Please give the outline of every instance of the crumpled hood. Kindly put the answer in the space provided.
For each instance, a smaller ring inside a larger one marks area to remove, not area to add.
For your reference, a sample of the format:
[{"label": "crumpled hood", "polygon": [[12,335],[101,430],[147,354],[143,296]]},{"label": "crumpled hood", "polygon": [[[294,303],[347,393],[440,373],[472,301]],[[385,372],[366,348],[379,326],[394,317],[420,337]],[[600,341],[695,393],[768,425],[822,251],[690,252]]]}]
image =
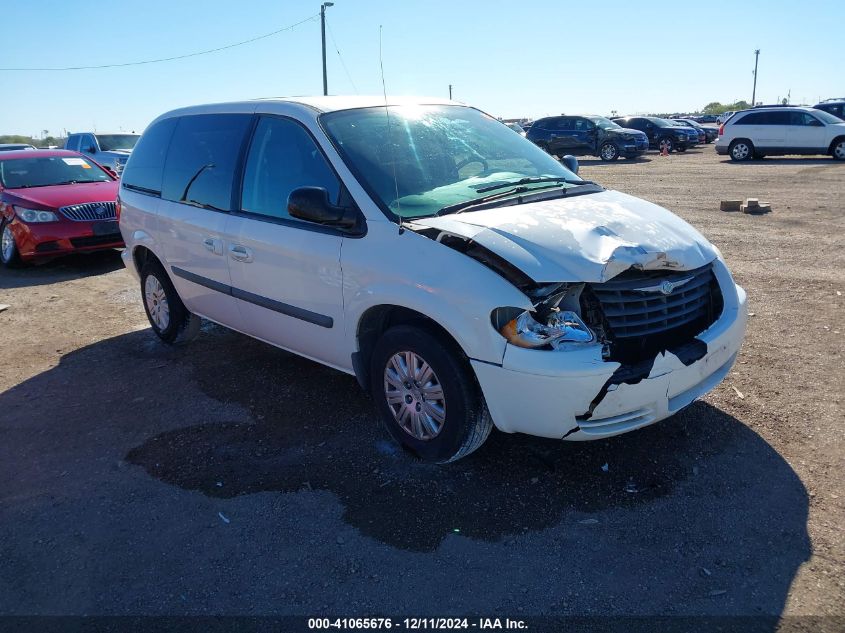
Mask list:
[{"label": "crumpled hood", "polygon": [[632,267],[647,270],[670,269],[693,269],[707,264],[718,256],[718,251],[696,230],[680,218],[658,205],[615,191],[606,191],[599,193],[415,220],[407,225],[411,228],[430,227],[474,241],[505,259],[537,282],[603,282]]}]

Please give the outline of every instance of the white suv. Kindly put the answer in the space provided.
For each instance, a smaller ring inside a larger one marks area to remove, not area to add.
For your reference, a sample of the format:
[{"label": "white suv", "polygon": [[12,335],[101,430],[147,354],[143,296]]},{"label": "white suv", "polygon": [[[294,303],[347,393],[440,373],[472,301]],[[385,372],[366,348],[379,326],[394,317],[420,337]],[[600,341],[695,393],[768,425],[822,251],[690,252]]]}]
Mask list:
[{"label": "white suv", "polygon": [[811,155],[827,154],[838,160],[845,160],[845,121],[824,111],[807,107],[789,106],[755,107],[739,112],[721,126],[715,148],[719,155],[729,154],[733,161],[743,161],[770,155],[806,154]]},{"label": "white suv", "polygon": [[570,169],[481,111],[449,101],[327,97],[267,100],[186,108],[158,117],[143,134],[124,171],[119,197],[120,227],[127,246],[123,258],[138,279],[153,332],[169,343],[196,335],[200,316],[355,376],[369,392],[391,435],[423,459],[444,463],[469,454],[483,443],[492,428],[569,440],[603,438],[635,429],[672,415],[717,385],[732,368],[746,328],[746,295],[731,276],[718,250],[694,229],[664,208],[577,178],[577,162],[568,158]]}]

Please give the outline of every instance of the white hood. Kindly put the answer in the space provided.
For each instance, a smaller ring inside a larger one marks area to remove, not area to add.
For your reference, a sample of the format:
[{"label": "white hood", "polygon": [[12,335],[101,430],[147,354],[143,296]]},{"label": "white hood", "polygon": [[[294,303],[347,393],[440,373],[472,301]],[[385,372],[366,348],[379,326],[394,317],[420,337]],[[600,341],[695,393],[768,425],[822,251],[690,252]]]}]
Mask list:
[{"label": "white hood", "polygon": [[718,251],[696,230],[668,210],[638,198],[615,191],[604,192],[464,213],[415,220],[409,225],[430,227],[474,241],[507,260],[537,282],[603,282],[631,267],[647,270],[666,269],[692,269],[705,265],[717,257]]}]

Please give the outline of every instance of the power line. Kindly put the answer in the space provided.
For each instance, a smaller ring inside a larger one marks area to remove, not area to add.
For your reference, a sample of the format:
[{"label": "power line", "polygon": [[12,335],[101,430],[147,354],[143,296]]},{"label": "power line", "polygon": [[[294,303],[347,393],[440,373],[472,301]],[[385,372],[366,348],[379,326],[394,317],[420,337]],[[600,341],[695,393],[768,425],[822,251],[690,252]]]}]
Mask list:
[{"label": "power line", "polygon": [[219,47],[177,56],[132,62],[87,66],[59,67],[27,68],[0,68],[0,72],[7,71],[11,72],[24,71],[28,72],[43,71],[68,71],[100,69],[144,65],[149,64],[179,60],[209,54],[245,45],[291,30],[305,23],[315,19],[319,16],[315,14],[296,23],[259,36],[250,39]]},{"label": "power line", "polygon": [[356,94],[359,94],[356,86],[354,81],[351,76],[347,68],[334,37],[330,24],[327,20],[326,23],[330,37],[335,48],[342,66]]}]

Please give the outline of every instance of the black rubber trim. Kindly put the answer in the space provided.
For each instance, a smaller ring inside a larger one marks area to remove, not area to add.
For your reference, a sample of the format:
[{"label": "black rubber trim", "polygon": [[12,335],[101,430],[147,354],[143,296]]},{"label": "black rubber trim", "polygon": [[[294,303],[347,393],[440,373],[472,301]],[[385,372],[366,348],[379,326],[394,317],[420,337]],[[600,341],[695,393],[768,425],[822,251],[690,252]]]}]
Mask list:
[{"label": "black rubber trim", "polygon": [[232,295],[232,290],[231,286],[195,274],[183,269],[174,266],[170,268],[174,274],[184,279],[227,295]]},{"label": "black rubber trim", "polygon": [[170,267],[175,275],[197,284],[276,312],[326,328],[333,328],[333,317],[317,313],[265,297],[212,280],[177,267]]}]

